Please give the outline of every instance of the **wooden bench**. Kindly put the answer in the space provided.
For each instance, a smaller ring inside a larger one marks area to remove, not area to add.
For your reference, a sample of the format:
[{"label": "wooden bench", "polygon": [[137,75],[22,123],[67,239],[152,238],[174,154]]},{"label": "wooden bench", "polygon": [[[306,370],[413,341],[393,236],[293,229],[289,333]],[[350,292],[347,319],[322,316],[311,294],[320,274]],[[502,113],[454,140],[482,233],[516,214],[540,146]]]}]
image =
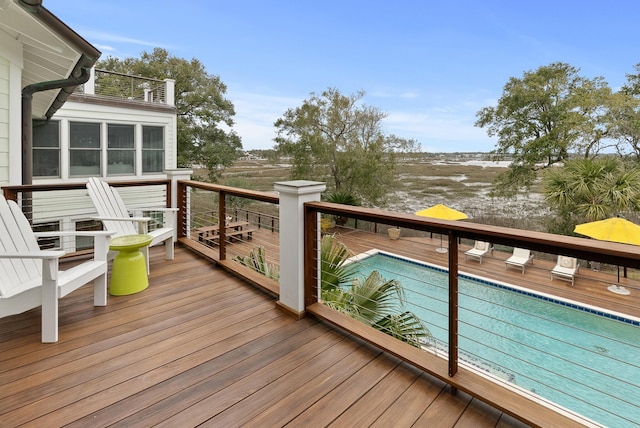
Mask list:
[{"label": "wooden bench", "polygon": [[[242,239],[243,235],[246,234],[247,240],[251,240],[254,232],[258,229],[254,227],[250,227],[248,222],[235,222],[227,224],[225,231],[226,242],[230,243]],[[203,244],[210,246],[219,245],[219,225],[214,225],[212,226],[205,226],[194,230],[193,237]]]}]

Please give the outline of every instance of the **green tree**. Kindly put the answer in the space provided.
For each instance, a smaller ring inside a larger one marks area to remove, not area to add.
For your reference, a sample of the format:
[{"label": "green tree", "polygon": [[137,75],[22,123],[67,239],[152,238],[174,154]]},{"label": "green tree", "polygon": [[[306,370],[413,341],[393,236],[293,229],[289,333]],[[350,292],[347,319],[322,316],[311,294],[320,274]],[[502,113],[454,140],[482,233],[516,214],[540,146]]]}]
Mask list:
[{"label": "green tree", "polygon": [[402,152],[415,151],[419,147],[416,142],[385,134],[382,128],[382,120],[387,116],[377,108],[365,105],[360,102],[365,93],[361,91],[349,96],[342,95],[337,89],[329,88],[319,96],[313,93],[300,107],[287,110],[275,123],[277,129],[276,148],[280,154],[291,157],[293,179],[310,179],[327,181],[330,190],[351,194],[366,204],[378,204],[383,202],[388,192],[394,187],[396,179],[395,170],[398,154]]},{"label": "green tree", "polygon": [[543,178],[543,191],[547,202],[558,214],[555,233],[570,234],[577,223],[601,220],[612,217],[628,210],[637,212],[640,208],[640,169],[632,165],[626,164],[620,159],[610,156],[603,156],[593,159],[580,158],[569,161],[563,167],[551,168],[546,171]]},{"label": "green tree", "polygon": [[627,82],[622,88],[620,92],[621,96],[626,96],[621,103],[620,107],[615,111],[617,121],[614,135],[618,142],[617,149],[618,153],[623,156],[634,155],[636,162],[640,161],[640,63],[635,66],[636,74],[626,74]]},{"label": "green tree", "polygon": [[512,159],[510,169],[500,175],[496,181],[494,194],[504,196],[512,195],[518,191],[530,187],[537,177],[538,171],[567,160],[572,152],[579,153],[588,158],[601,150],[603,140],[611,135],[609,109],[614,100],[610,87],[600,78],[589,80],[578,75],[579,70],[565,63],[553,63],[525,73],[522,78],[510,78],[503,90],[503,94],[495,107],[485,107],[477,113],[476,126],[487,128],[488,136],[498,136],[497,146],[492,152],[494,160]]},{"label": "green tree", "polygon": [[175,102],[177,110],[178,167],[189,167],[199,164],[207,167],[210,181],[217,181],[223,168],[229,166],[239,157],[242,146],[240,137],[231,129],[233,125],[234,107],[231,101],[225,98],[227,88],[218,76],[208,74],[203,64],[195,58],[189,61],[172,55],[164,49],[156,48],[151,53],[144,51],[139,58],[131,58],[121,59],[110,57],[99,62],[95,67],[117,72],[159,79],[171,78],[175,80]]}]

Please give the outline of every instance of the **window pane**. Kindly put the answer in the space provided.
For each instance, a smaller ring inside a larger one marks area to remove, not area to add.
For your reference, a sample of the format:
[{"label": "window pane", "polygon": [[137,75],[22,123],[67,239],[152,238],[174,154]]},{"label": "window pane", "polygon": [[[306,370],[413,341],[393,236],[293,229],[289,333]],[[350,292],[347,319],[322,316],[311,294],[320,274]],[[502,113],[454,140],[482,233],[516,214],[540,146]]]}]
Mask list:
[{"label": "window pane", "polygon": [[70,122],[70,148],[87,148],[100,149],[100,123]]},{"label": "window pane", "polygon": [[33,177],[60,177],[60,151],[57,149],[42,149],[34,148],[33,153]]},{"label": "window pane", "polygon": [[164,128],[160,127],[143,126],[142,164],[143,173],[162,172],[164,169]]},{"label": "window pane", "polygon": [[[38,244],[41,250],[60,249],[61,245],[60,238],[57,236],[50,237],[38,237]],[[52,222],[34,224],[32,227],[33,231],[38,232],[45,232],[56,231],[60,230],[60,222]]]},{"label": "window pane", "polygon": [[123,148],[134,149],[134,125],[116,125],[108,124],[108,148]]},{"label": "window pane", "polygon": [[39,122],[41,123],[34,122],[33,127],[33,148],[39,148],[41,147],[60,148],[59,141],[60,139],[59,134],[59,121],[50,121],[48,122]]},{"label": "window pane", "polygon": [[33,177],[60,177],[60,146],[59,121],[50,121],[48,122],[34,122],[33,127]]},{"label": "window pane", "polygon": [[143,173],[154,172],[162,172],[164,168],[164,151],[160,150],[143,150]]},{"label": "window pane", "polygon": [[101,146],[100,137],[100,123],[70,122],[70,176],[88,176],[101,175],[101,155],[100,150]]},{"label": "window pane", "polygon": [[164,149],[164,131],[162,127],[143,126],[143,149]]},{"label": "window pane", "polygon": [[107,155],[108,159],[107,170],[107,175],[128,174],[134,174],[135,170],[135,152],[132,150],[116,150],[110,149]]},{"label": "window pane", "polygon": [[[103,230],[102,223],[99,221],[91,220],[86,221],[76,221],[76,231],[96,231]],[[94,245],[94,237],[78,236],[76,238],[76,246],[75,250],[78,251],[86,249],[93,249]]]},{"label": "window pane", "polygon": [[100,164],[100,151],[96,150],[70,150],[70,176],[90,176],[101,175]]}]

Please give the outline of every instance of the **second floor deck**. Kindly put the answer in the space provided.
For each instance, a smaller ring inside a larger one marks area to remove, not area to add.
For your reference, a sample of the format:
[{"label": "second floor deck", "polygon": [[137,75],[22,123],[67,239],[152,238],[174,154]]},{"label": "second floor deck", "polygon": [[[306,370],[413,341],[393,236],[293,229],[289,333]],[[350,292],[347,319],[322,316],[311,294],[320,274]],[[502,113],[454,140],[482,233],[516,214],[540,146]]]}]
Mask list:
[{"label": "second floor deck", "polygon": [[110,297],[108,307],[93,307],[91,287],[84,287],[60,301],[60,341],[53,345],[40,343],[40,309],[0,320],[0,419],[3,426],[199,426],[353,426],[524,427],[522,423],[461,391],[453,395],[449,386],[391,355],[313,319],[295,320],[276,308],[275,299],[218,268],[184,248],[178,246],[175,260],[167,264],[162,248],[152,248],[150,287],[137,295]]}]

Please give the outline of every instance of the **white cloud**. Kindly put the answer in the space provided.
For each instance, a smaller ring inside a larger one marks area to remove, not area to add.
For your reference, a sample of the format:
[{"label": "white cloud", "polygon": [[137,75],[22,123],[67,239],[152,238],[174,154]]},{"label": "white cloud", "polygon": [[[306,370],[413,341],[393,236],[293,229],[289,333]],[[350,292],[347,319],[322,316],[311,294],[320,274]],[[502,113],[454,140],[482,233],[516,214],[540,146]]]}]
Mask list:
[{"label": "white cloud", "polygon": [[110,33],[101,31],[93,30],[87,29],[89,30],[83,30],[82,33],[85,38],[99,41],[132,44],[136,45],[153,47],[162,46],[163,43],[154,42],[150,41],[122,36],[118,34]]},{"label": "white cloud", "polygon": [[244,149],[271,149],[274,145],[273,139],[276,135],[274,122],[284,114],[287,109],[296,107],[301,105],[304,99],[275,95],[261,94],[250,92],[228,90],[228,98],[233,102],[236,114],[234,118],[235,124],[233,128],[242,139]]},{"label": "white cloud", "polygon": [[457,151],[488,151],[492,149],[494,144],[483,129],[474,126],[475,117],[465,114],[455,113],[455,109],[449,108],[439,108],[420,113],[416,113],[397,111],[391,113],[384,121],[388,131],[401,137],[414,139],[421,144],[423,150],[428,151],[446,152]]},{"label": "white cloud", "polygon": [[100,44],[96,43],[94,43],[94,46],[98,49],[103,52],[113,52],[117,51],[117,48],[107,45]]}]

